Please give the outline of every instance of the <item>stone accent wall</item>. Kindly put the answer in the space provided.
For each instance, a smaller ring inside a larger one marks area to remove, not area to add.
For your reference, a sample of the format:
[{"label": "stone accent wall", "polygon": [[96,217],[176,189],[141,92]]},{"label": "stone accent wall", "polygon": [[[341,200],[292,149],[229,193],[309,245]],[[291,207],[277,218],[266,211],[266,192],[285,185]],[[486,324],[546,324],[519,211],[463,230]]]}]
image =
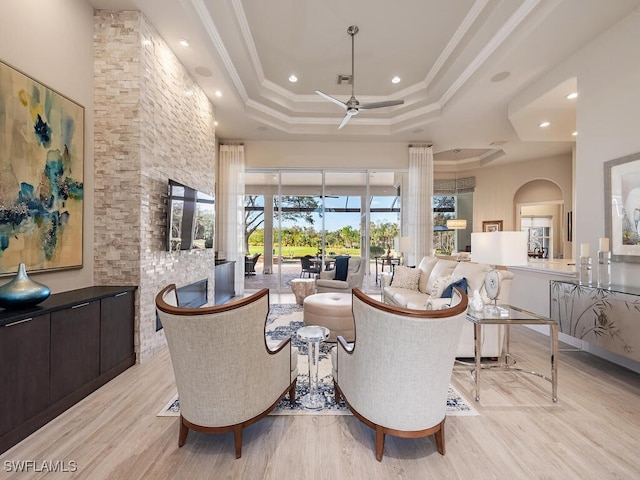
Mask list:
[{"label": "stone accent wall", "polygon": [[166,344],[163,331],[155,331],[155,294],[169,282],[181,286],[205,278],[209,278],[209,298],[214,299],[214,249],[170,253],[166,251],[166,231],[167,183],[170,178],[213,195],[215,184],[215,118],[213,106],[145,17],[139,11],[95,11],[95,99],[95,195],[94,282],[100,285],[138,285],[135,335],[138,360],[143,362]]}]

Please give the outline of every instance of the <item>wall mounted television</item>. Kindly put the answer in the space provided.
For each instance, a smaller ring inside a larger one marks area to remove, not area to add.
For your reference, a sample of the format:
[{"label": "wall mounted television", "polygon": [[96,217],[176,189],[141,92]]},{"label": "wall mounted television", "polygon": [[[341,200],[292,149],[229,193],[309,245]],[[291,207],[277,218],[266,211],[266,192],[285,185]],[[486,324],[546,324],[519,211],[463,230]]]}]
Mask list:
[{"label": "wall mounted television", "polygon": [[214,196],[210,195],[170,179],[168,183],[167,228],[167,251],[213,248],[213,243],[215,212]]}]

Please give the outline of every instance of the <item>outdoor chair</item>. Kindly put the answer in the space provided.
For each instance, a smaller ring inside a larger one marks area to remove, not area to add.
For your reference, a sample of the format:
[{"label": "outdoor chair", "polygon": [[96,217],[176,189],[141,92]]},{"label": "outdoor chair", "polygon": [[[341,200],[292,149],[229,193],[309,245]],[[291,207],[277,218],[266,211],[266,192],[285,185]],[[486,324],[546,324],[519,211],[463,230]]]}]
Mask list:
[{"label": "outdoor chair", "polygon": [[261,254],[260,253],[256,253],[251,256],[245,256],[245,275],[254,275],[256,274],[255,267]]},{"label": "outdoor chair", "polygon": [[320,273],[320,267],[315,264],[311,259],[312,257],[308,256],[304,256],[300,258],[301,262],[301,266],[302,270],[301,269],[300,277],[302,277],[306,274],[310,279],[313,274],[314,277]]}]

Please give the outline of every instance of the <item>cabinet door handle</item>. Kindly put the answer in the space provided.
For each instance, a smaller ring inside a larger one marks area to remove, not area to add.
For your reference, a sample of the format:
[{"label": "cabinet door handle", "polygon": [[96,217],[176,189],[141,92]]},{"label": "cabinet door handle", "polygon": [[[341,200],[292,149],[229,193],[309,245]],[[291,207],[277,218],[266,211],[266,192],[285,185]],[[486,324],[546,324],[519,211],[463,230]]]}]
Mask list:
[{"label": "cabinet door handle", "polygon": [[122,292],[117,294],[114,296],[117,297],[123,296],[128,294],[130,292]]},{"label": "cabinet door handle", "polygon": [[86,306],[90,304],[90,302],[86,302],[84,303],[72,306],[71,308],[73,309],[80,308]]},{"label": "cabinet door handle", "polygon": [[32,318],[28,318],[20,320],[11,323],[5,324],[4,327],[9,327],[23,323],[27,322],[32,320]]}]

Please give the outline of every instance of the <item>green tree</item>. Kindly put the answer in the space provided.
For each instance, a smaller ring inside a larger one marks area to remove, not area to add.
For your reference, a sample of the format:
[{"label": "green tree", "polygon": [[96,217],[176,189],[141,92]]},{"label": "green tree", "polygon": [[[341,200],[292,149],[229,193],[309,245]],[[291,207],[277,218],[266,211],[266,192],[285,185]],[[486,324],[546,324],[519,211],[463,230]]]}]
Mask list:
[{"label": "green tree", "polygon": [[[277,219],[279,207],[282,221],[291,220],[297,222],[303,222],[312,225],[314,224],[313,212],[317,212],[321,207],[316,197],[304,196],[283,196],[280,204],[278,204],[277,197],[274,197],[274,211]],[[244,248],[247,253],[249,250],[249,238],[258,228],[264,224],[264,196],[258,195],[245,195]]]},{"label": "green tree", "polygon": [[398,225],[396,223],[384,222],[381,221],[372,223],[370,229],[371,244],[372,246],[384,248],[385,252],[390,252],[393,245],[393,239],[399,235]]}]

